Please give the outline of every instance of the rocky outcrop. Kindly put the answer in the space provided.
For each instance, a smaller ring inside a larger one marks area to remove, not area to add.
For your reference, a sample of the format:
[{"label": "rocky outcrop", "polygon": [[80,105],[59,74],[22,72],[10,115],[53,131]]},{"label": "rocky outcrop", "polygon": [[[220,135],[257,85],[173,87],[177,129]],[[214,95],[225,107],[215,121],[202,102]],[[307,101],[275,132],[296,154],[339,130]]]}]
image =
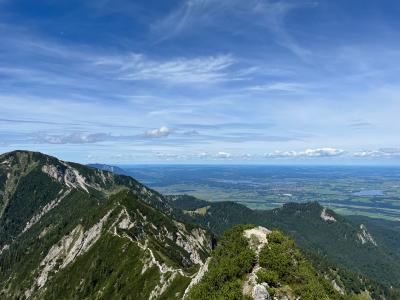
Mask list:
[{"label": "rocky outcrop", "polygon": [[199,283],[204,276],[208,270],[208,267],[211,259],[209,256],[206,261],[200,268],[197,273],[193,276],[191,281],[184,293],[183,299],[187,299],[189,291],[197,284]]},{"label": "rocky outcrop", "polygon": [[327,213],[327,209],[325,208],[324,207],[322,211],[321,212],[321,216],[320,214],[321,219],[325,221],[326,222],[336,222],[336,219],[332,216]]},{"label": "rocky outcrop", "polygon": [[42,171],[49,176],[59,182],[62,183],[64,182],[64,173],[61,169],[54,165],[46,165],[42,166]]},{"label": "rocky outcrop", "polygon": [[368,231],[365,225],[363,224],[361,224],[360,227],[360,232],[356,234],[359,240],[362,244],[366,244],[369,243],[375,246],[377,246],[377,244],[373,237],[372,236]]},{"label": "rocky outcrop", "polygon": [[[59,205],[59,204],[70,192],[70,190],[66,190],[61,196],[45,205],[39,213],[35,215],[26,223],[25,227],[22,232],[23,233],[25,232],[38,222],[39,222],[42,217],[49,212],[54,208]],[[60,193],[64,192],[61,189]]]},{"label": "rocky outcrop", "polygon": [[268,243],[267,236],[271,231],[264,227],[260,226],[250,229],[244,231],[244,236],[248,239],[249,239],[251,249],[252,247],[256,252],[257,256],[258,255],[263,246]]},{"label": "rocky outcrop", "polygon": [[102,219],[85,232],[83,227],[79,225],[69,234],[63,237],[55,246],[54,244],[40,264],[41,270],[32,287],[24,293],[28,299],[35,289],[41,289],[46,283],[49,277],[50,272],[57,272],[71,263],[80,255],[88,251],[93,244],[97,241],[100,236],[101,231],[111,212],[110,210]]},{"label": "rocky outcrop", "polygon": [[62,184],[64,184],[68,187],[75,188],[80,188],[84,190],[88,193],[87,185],[85,178],[75,169],[71,167],[67,164],[63,162],[63,165],[42,165],[42,171],[54,179]]},{"label": "rocky outcrop", "polygon": [[9,249],[9,245],[7,244],[3,246],[0,250],[0,255],[5,251]]},{"label": "rocky outcrop", "polygon": [[270,296],[268,292],[266,287],[264,285],[260,284],[256,284],[253,289],[252,292],[252,296],[253,300],[270,300]]},{"label": "rocky outcrop", "polygon": [[205,251],[204,250],[206,243],[205,230],[195,229],[191,231],[193,232],[180,231],[177,233],[176,244],[186,250],[190,255],[190,260],[195,264],[203,264],[203,262],[200,253],[201,250]]},{"label": "rocky outcrop", "polygon": [[[254,228],[245,230],[243,234],[249,240],[249,244],[251,248],[255,251],[256,257],[256,263],[251,273],[247,277],[243,285],[243,294],[248,296],[252,296],[254,300],[255,299],[269,299],[269,295],[268,292],[264,286],[257,284],[257,276],[256,274],[259,269],[260,271],[260,266],[258,262],[260,250],[268,243],[267,236],[271,231],[264,227],[259,226]],[[264,296],[268,295],[268,298],[262,298],[264,294]],[[255,296],[259,298],[254,298]]]}]

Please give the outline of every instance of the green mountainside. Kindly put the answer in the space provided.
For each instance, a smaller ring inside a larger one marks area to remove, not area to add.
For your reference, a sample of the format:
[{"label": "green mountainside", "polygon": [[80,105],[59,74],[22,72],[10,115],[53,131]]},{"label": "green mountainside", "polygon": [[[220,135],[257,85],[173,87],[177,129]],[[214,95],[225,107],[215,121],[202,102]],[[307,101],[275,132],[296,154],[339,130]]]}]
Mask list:
[{"label": "green mountainside", "polygon": [[38,153],[17,151],[0,156],[0,189],[1,193],[0,238],[0,298],[11,299],[31,298],[36,299],[111,299],[128,298],[132,299],[181,298],[192,277],[210,252],[210,236],[205,230],[176,221],[168,215],[171,211],[169,204],[162,196],[140,184],[131,178],[58,160]]},{"label": "green mountainside", "polygon": [[189,299],[197,300],[216,299],[273,299],[308,299],[312,300],[333,299],[380,299],[384,295],[371,292],[363,291],[357,294],[347,294],[336,282],[317,270],[313,266],[296,246],[295,242],[279,231],[270,231],[263,227],[237,225],[223,234],[217,247],[213,252],[211,258],[208,262],[208,271],[189,292]]},{"label": "green mountainside", "polygon": [[[400,232],[393,222],[384,226],[377,221],[366,218],[354,217],[350,218],[339,215],[328,209],[323,208],[316,202],[301,204],[289,203],[280,208],[263,211],[252,210],[240,204],[229,202],[209,202],[184,195],[182,196],[169,196],[175,206],[183,209],[183,219],[209,229],[217,235],[221,235],[226,230],[237,224],[253,224],[281,230],[291,236],[303,250],[317,255],[341,267],[348,278],[351,272],[363,275],[387,287],[400,287]],[[368,286],[372,281],[361,280]],[[355,287],[356,290],[363,288],[363,282],[361,286]]]},{"label": "green mountainside", "polygon": [[[389,284],[398,287],[399,277],[398,260],[399,233],[398,228],[387,223],[375,223],[359,217],[345,218],[315,203],[303,204],[288,204],[279,209],[268,211],[253,211],[241,205],[229,202],[213,203],[186,196],[164,196],[146,187],[130,177],[91,167],[63,161],[37,152],[16,151],[0,155],[0,299],[205,299],[268,299],[273,296],[280,299],[346,299],[400,299],[395,289],[390,289]],[[270,231],[277,228],[284,232]]]}]

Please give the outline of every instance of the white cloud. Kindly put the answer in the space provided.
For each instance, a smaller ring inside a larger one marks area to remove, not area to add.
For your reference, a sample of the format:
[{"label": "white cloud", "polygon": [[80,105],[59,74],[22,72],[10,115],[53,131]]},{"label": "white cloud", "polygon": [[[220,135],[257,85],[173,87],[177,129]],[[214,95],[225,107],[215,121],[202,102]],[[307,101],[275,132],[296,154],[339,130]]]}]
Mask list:
[{"label": "white cloud", "polygon": [[367,151],[361,151],[355,152],[354,151],[353,156],[358,157],[380,157],[381,155],[381,153],[380,152],[375,150],[371,151],[369,150],[365,150]]},{"label": "white cloud", "polygon": [[345,151],[341,149],[329,148],[320,148],[316,149],[308,149],[303,152],[300,152],[299,154],[300,156],[311,157],[321,157],[340,156],[346,153],[345,152]]},{"label": "white cloud", "polygon": [[400,155],[400,148],[384,148],[380,149],[381,152],[392,155]]},{"label": "white cloud", "polygon": [[268,1],[250,0],[246,1],[240,0],[188,0],[183,2],[179,7],[170,14],[153,25],[153,31],[159,35],[161,41],[172,38],[182,33],[189,31],[197,32],[204,27],[212,30],[212,27],[223,28],[223,30],[232,30],[237,34],[238,29],[234,27],[230,28],[223,20],[228,19],[238,19],[242,21],[238,24],[251,24],[269,30],[274,37],[276,43],[287,49],[305,61],[311,54],[309,50],[302,47],[292,36],[286,28],[285,19],[288,14],[295,9],[307,6],[312,7],[315,5],[301,1]]},{"label": "white cloud", "polygon": [[119,79],[136,81],[141,80],[158,80],[173,83],[187,83],[216,82],[230,80],[239,79],[239,76],[229,74],[228,70],[235,62],[234,58],[230,55],[223,55],[188,58],[183,57],[160,61],[151,59],[141,54],[132,54],[127,56],[105,57],[93,60],[95,65],[106,67],[106,71],[115,73]]},{"label": "white cloud", "polygon": [[154,154],[158,157],[158,158],[168,160],[172,160],[186,157],[184,155],[180,155],[175,153],[173,153],[158,152]]},{"label": "white cloud", "polygon": [[209,154],[206,152],[202,152],[198,154],[198,157],[201,159],[205,159],[209,157]]},{"label": "white cloud", "polygon": [[305,92],[308,87],[304,84],[299,83],[283,82],[274,82],[274,83],[262,85],[258,85],[250,87],[249,86],[249,90],[259,92],[281,92],[292,93]]},{"label": "white cloud", "polygon": [[285,157],[289,158],[294,157],[335,157],[344,155],[347,152],[341,149],[340,149],[325,147],[326,148],[307,149],[303,151],[277,151],[265,154],[265,157],[272,158],[285,158]]},{"label": "white cloud", "polygon": [[381,148],[383,149],[375,150],[367,150],[355,152],[353,154],[354,157],[363,158],[387,158],[400,157],[400,148]]},{"label": "white cloud", "polygon": [[58,134],[60,135],[52,134],[38,133],[34,135],[34,140],[36,143],[47,144],[80,144],[95,143],[107,140],[113,138],[109,134],[103,133],[94,133],[90,134],[88,133],[74,132],[76,133],[64,134]]},{"label": "white cloud", "polygon": [[228,159],[232,157],[232,154],[227,152],[223,152],[221,151],[217,153],[216,156],[217,158]]},{"label": "white cloud", "polygon": [[163,126],[157,129],[153,129],[145,132],[144,136],[146,137],[153,138],[157,138],[166,137],[170,135],[171,134],[171,130],[167,127],[165,126]]}]

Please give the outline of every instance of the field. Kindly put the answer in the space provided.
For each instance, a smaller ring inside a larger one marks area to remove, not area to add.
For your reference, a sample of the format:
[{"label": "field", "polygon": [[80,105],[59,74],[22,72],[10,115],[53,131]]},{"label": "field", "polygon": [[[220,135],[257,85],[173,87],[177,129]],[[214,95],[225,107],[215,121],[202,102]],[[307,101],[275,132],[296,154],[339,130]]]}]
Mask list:
[{"label": "field", "polygon": [[343,214],[358,214],[377,218],[393,220],[400,220],[400,168],[388,167],[353,167],[325,166],[321,167],[289,166],[253,166],[233,165],[225,166],[173,165],[134,165],[136,166],[122,166],[130,175],[151,187],[165,194],[189,194],[205,200],[214,201],[233,201],[241,203],[255,209],[268,209],[280,206],[286,202],[297,202],[318,201],[323,205]]}]

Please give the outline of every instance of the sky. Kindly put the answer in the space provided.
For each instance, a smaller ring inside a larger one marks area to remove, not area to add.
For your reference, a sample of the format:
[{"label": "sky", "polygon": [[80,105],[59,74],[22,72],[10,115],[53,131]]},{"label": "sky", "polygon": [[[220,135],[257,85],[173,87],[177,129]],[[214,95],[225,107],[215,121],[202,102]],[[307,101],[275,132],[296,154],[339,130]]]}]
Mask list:
[{"label": "sky", "polygon": [[267,164],[400,164],[400,2],[395,0],[323,0],[319,1],[293,0],[145,0],[78,0],[38,1],[0,0],[0,153],[20,149],[39,151],[67,160],[85,163],[244,163]]}]

